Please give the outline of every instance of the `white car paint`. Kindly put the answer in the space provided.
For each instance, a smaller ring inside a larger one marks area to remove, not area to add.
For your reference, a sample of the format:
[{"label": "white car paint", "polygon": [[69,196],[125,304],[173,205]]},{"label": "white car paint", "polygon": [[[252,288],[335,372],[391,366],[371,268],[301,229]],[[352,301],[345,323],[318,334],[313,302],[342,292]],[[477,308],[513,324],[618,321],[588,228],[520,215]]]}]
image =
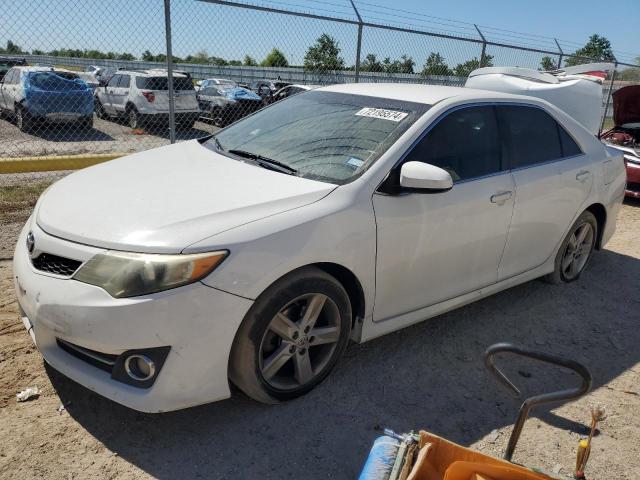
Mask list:
[{"label": "white car paint", "polygon": [[[433,105],[367,170],[353,182],[338,186],[290,176],[223,158],[195,140],[136,154],[69,175],[43,194],[19,238],[14,258],[17,294],[26,323],[45,359],[69,377],[126,406],[149,412],[172,410],[229,397],[227,374],[229,353],[237,328],[254,300],[273,282],[301,266],[331,262],[352,271],[362,289],[364,306],[351,337],[363,342],[553,271],[556,252],[575,219],[590,205],[599,204],[606,210],[607,220],[602,233],[602,246],[611,238],[624,192],[625,177],[622,157],[609,151],[571,117],[541,99],[462,88],[391,84],[352,84],[327,87],[318,90],[412,101]],[[391,169],[435,121],[452,110],[474,103],[522,103],[542,108],[563,125],[583,149],[583,155],[453,184],[452,190],[431,194],[386,195],[376,191]],[[227,250],[230,256],[201,282],[141,297],[116,299],[100,288],[35,270],[25,247],[28,231],[35,235],[36,249],[85,262],[105,249],[183,254]],[[111,379],[108,374],[62,351],[55,343],[56,337],[99,352],[118,354],[131,349],[171,345],[171,351],[155,384],[145,391]]]}]

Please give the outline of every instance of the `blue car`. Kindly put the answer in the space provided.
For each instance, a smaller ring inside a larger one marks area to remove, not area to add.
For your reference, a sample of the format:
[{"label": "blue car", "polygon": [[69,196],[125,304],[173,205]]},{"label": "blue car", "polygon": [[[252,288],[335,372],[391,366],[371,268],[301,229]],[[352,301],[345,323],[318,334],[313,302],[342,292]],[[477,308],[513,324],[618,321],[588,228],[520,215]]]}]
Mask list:
[{"label": "blue car", "polygon": [[73,72],[64,70],[58,70],[48,67],[32,67],[16,66],[7,72],[0,86],[0,109],[11,114],[15,115],[17,126],[24,131],[33,130],[36,125],[44,122],[61,123],[78,125],[83,128],[93,128],[93,119],[94,101],[91,88]]}]

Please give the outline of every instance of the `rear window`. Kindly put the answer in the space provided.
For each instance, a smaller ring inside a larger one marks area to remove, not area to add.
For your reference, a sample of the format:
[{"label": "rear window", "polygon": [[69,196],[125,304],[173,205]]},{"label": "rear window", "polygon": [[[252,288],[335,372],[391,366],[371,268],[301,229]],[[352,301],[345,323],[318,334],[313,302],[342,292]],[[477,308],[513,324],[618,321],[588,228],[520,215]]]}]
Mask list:
[{"label": "rear window", "polygon": [[[168,90],[168,77],[136,77],[136,86],[141,89],[156,90]],[[194,90],[194,87],[190,78],[184,77],[177,77],[173,79],[174,90]]]},{"label": "rear window", "polygon": [[224,96],[224,94],[217,89],[213,87],[206,87],[199,92],[203,96]]}]

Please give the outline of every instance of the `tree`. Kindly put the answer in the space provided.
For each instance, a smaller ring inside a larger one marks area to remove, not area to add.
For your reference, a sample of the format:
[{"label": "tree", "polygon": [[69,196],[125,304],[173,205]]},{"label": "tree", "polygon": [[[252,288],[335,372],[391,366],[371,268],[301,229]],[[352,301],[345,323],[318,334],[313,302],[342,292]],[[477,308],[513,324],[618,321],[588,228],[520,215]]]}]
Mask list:
[{"label": "tree", "polygon": [[304,58],[304,69],[310,71],[332,71],[344,69],[344,59],[339,56],[340,52],[339,44],[334,38],[324,32],[307,51]]},{"label": "tree", "polygon": [[431,52],[427,58],[421,73],[421,76],[425,77],[430,76],[449,76],[453,74],[452,70],[449,67],[444,61],[444,57],[440,54],[436,52]]},{"label": "tree", "polygon": [[149,50],[145,50],[142,54],[142,60],[145,61],[149,62],[154,61],[154,56]]},{"label": "tree", "polygon": [[288,62],[286,58],[282,52],[276,48],[273,48],[269,54],[265,58],[261,63],[261,66],[268,67],[287,67],[289,66]]},{"label": "tree", "polygon": [[381,62],[377,58],[375,54],[369,53],[365,58],[362,63],[361,61],[360,70],[364,72],[383,72],[383,66]]},{"label": "tree", "polygon": [[565,65],[568,66],[573,66],[598,61],[613,62],[616,60],[609,40],[606,38],[597,34],[593,34],[589,39],[585,46],[577,50],[566,60]]},{"label": "tree", "polygon": [[550,56],[543,56],[540,63],[538,70],[545,71],[555,70],[557,69],[557,65]]},{"label": "tree", "polygon": [[258,64],[256,60],[252,57],[248,55],[245,55],[243,62],[243,65],[246,66],[258,66]]},{"label": "tree", "polygon": [[5,50],[1,53],[12,54],[20,54],[25,53],[22,49],[21,47],[14,43],[10,40],[8,40],[6,44],[6,48],[4,49],[0,49],[0,51]]},{"label": "tree", "polygon": [[[453,69],[454,75],[462,77],[466,77],[474,70],[480,68],[480,61],[475,56],[474,58],[465,62],[459,64]],[[488,67],[493,66],[493,55],[485,55],[484,67]]]}]

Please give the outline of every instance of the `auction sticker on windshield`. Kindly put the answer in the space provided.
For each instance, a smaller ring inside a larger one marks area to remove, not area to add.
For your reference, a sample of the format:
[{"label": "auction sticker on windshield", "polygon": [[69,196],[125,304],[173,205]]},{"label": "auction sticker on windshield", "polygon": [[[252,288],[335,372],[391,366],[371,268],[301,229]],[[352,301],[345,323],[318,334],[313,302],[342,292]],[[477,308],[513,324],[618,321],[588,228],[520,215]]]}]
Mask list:
[{"label": "auction sticker on windshield", "polygon": [[398,111],[389,110],[378,108],[366,107],[356,112],[356,116],[362,116],[381,119],[390,120],[395,122],[399,122],[405,118],[409,113]]}]

